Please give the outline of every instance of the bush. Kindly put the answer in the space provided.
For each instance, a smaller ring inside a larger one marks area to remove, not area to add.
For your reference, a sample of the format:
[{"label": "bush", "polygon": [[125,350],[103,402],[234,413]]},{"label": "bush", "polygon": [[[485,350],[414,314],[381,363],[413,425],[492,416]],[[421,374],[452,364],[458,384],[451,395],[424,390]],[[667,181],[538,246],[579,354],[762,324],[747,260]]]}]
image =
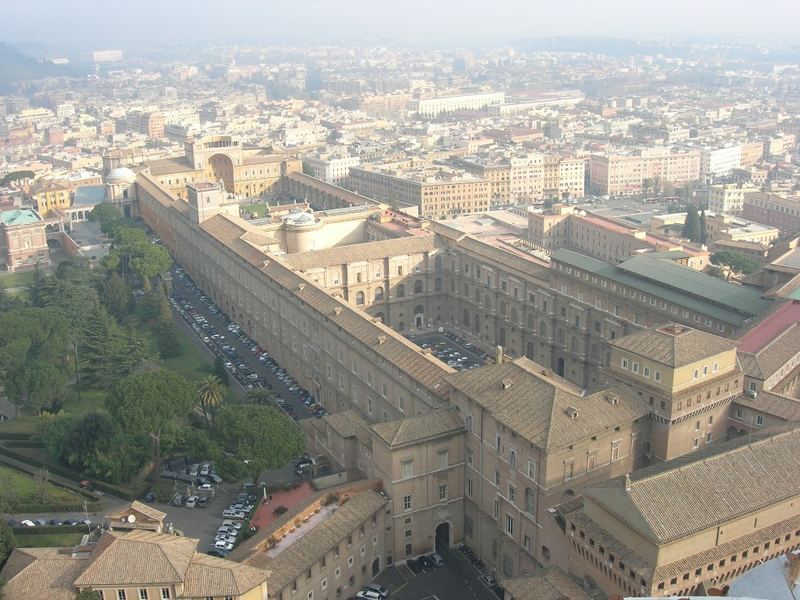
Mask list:
[{"label": "bush", "polygon": [[174,480],[159,479],[153,487],[153,492],[159,502],[169,502],[175,494],[176,484]]},{"label": "bush", "polygon": [[287,512],[288,510],[287,506],[279,505],[273,511],[273,515],[278,516],[283,514]]}]

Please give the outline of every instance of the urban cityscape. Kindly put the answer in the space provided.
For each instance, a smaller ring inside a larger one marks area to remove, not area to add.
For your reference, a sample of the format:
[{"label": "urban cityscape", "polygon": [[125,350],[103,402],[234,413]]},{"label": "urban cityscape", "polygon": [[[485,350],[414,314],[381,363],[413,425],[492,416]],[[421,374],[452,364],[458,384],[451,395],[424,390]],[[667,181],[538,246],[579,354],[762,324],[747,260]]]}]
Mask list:
[{"label": "urban cityscape", "polygon": [[431,3],[302,2],[278,7],[246,0],[120,3],[33,1],[0,7],[0,254],[0,597],[12,600],[604,600],[675,597],[789,600],[800,597],[800,50],[795,31],[800,5],[777,0],[756,7],[736,0],[563,2]]}]

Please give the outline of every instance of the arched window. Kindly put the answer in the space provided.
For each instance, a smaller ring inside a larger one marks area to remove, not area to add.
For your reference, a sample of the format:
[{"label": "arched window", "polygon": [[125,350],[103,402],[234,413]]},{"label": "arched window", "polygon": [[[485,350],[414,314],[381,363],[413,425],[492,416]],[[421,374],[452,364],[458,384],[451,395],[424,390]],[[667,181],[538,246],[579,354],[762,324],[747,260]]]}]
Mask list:
[{"label": "arched window", "polygon": [[462,323],[463,325],[468,327],[470,322],[469,315],[469,313],[467,309],[463,309],[462,318]]},{"label": "arched window", "polygon": [[491,310],[491,298],[489,294],[487,294],[489,293],[485,294],[485,306],[486,310]]},{"label": "arched window", "polygon": [[528,342],[526,348],[526,357],[532,360],[536,359],[535,358],[535,354],[534,343],[532,342]]},{"label": "arched window", "polygon": [[442,289],[442,280],[440,277],[436,277],[438,278],[435,278],[434,287],[435,291],[441,291]]},{"label": "arched window", "polygon": [[600,349],[598,344],[597,343],[593,343],[591,347],[591,360],[596,361],[600,360]]},{"label": "arched window", "polygon": [[578,342],[577,338],[573,336],[570,341],[570,351],[574,353],[577,353],[578,349]]},{"label": "arched window", "polygon": [[534,493],[532,489],[526,486],[525,491],[525,511],[530,514],[535,515],[536,513],[536,502]]},{"label": "arched window", "polygon": [[365,297],[364,292],[360,291],[356,293],[356,305],[364,305],[365,301]]},{"label": "arched window", "polygon": [[417,305],[414,310],[414,313],[415,315],[424,314],[424,307],[421,305]]},{"label": "arched window", "polygon": [[505,328],[500,328],[498,337],[499,345],[504,346],[506,345],[506,333]]},{"label": "arched window", "polygon": [[510,318],[512,322],[516,323],[517,321],[518,315],[516,307],[512,307],[510,313]]},{"label": "arched window", "polygon": [[378,286],[375,290],[374,295],[374,299],[377,300],[383,300],[384,296],[384,291],[383,287]]},{"label": "arched window", "polygon": [[442,257],[438,255],[434,258],[435,271],[441,271],[442,269]]},{"label": "arched window", "polygon": [[539,333],[543,336],[547,337],[548,334],[547,329],[547,325],[546,323],[543,319],[540,323]]},{"label": "arched window", "polygon": [[469,296],[469,289],[467,284],[465,283],[463,286],[463,292],[464,296]]},{"label": "arched window", "polygon": [[416,280],[414,283],[414,293],[422,293],[423,291],[423,284],[422,280]]},{"label": "arched window", "polygon": [[506,303],[505,301],[501,301],[500,304],[500,311],[501,315],[505,316],[506,314],[507,308]]},{"label": "arched window", "polygon": [[405,296],[405,285],[401,284],[397,286],[397,298],[401,298]]},{"label": "arched window", "polygon": [[535,329],[535,316],[531,313],[528,317],[527,324],[528,329],[533,330]]},{"label": "arched window", "polygon": [[480,317],[477,313],[474,316],[474,332],[476,335],[480,335]]}]

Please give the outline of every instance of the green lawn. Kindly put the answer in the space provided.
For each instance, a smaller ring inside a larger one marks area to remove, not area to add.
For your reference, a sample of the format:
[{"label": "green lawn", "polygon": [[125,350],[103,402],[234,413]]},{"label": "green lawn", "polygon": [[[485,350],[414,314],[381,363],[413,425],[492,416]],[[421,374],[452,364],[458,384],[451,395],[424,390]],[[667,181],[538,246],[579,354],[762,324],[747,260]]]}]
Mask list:
[{"label": "green lawn", "polygon": [[35,271],[30,270],[28,271],[24,271],[12,273],[8,273],[4,272],[0,273],[0,285],[6,289],[10,288],[23,287],[27,286],[33,283]]},{"label": "green lawn", "polygon": [[82,538],[83,533],[71,532],[65,533],[31,534],[15,534],[16,544],[17,547],[69,547],[79,544]]},{"label": "green lawn", "polygon": [[252,213],[254,213],[260,218],[266,217],[268,206],[267,204],[249,204],[247,205],[240,205],[240,209],[245,212],[245,214],[249,216]]},{"label": "green lawn", "polygon": [[199,379],[208,375],[210,366],[214,363],[211,356],[203,352],[193,344],[187,333],[183,328],[179,326],[177,339],[181,353],[179,356],[173,358],[165,359],[161,361],[164,367],[175,371],[183,375],[188,379],[193,380]]},{"label": "green lawn", "polygon": [[21,414],[17,417],[9,420],[0,424],[0,433],[22,433],[31,434],[37,432],[40,422],[39,417],[34,415],[29,415]]},{"label": "green lawn", "polygon": [[[0,485],[5,489],[9,489],[19,498],[21,502],[33,502],[33,497],[35,484],[33,476],[27,474],[4,466],[0,466]],[[50,503],[55,504],[77,504],[83,502],[84,498],[80,495],[64,488],[48,483]]]}]

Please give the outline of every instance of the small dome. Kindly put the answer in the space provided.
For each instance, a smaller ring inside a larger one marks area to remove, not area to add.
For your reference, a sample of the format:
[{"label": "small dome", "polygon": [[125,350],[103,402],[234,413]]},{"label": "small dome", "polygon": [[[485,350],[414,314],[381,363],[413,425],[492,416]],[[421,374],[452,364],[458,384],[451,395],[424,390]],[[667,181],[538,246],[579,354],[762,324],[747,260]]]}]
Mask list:
[{"label": "small dome", "polygon": [[109,172],[106,178],[106,183],[113,185],[127,185],[132,184],[135,180],[136,175],[132,170],[126,167],[118,167]]}]

